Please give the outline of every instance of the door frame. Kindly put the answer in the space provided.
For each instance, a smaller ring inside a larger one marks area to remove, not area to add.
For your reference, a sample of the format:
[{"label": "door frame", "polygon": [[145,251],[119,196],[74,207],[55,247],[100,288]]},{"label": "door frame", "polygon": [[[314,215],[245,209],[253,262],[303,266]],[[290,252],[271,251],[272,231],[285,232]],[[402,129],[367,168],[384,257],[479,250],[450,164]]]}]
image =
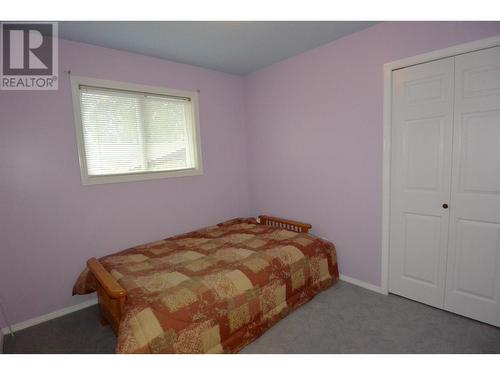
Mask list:
[{"label": "door frame", "polygon": [[491,37],[453,46],[446,48],[390,62],[383,65],[384,84],[383,131],[383,158],[382,203],[382,245],[381,268],[381,291],[385,294],[389,293],[388,287],[389,275],[389,262],[390,250],[389,246],[390,232],[390,202],[391,194],[390,190],[391,180],[391,136],[392,120],[391,116],[392,112],[392,72],[395,70],[419,64],[493,47],[500,46],[500,35]]}]

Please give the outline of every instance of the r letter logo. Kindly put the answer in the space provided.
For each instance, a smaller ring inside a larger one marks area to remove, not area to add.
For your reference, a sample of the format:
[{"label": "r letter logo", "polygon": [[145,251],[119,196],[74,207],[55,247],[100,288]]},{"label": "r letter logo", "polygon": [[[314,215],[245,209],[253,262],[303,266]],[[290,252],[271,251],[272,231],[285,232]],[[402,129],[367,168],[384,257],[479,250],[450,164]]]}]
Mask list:
[{"label": "r letter logo", "polygon": [[0,89],[5,90],[58,90],[58,52],[57,23],[42,22],[36,23],[12,22],[3,22],[1,26],[0,33],[1,47]]}]

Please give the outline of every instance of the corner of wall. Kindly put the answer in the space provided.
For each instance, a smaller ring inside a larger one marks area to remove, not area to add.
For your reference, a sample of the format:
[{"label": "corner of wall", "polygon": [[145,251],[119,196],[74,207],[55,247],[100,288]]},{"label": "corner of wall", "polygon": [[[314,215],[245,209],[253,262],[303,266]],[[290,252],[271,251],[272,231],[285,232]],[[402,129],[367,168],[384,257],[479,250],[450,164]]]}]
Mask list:
[{"label": "corner of wall", "polygon": [[243,77],[242,78],[242,93],[243,101],[242,99],[243,111],[243,123],[245,138],[246,171],[247,179],[247,190],[248,212],[249,216],[255,216],[257,215],[254,203],[252,191],[253,189],[253,183],[251,167],[251,145],[250,126],[248,102],[248,75]]}]

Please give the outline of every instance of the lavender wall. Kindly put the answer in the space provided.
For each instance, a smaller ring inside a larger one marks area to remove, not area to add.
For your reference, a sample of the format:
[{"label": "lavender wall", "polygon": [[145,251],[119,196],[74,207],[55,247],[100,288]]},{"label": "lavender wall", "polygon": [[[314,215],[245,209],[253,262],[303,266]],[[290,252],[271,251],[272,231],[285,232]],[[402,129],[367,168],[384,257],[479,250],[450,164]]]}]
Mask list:
[{"label": "lavender wall", "polygon": [[[249,214],[246,148],[244,121],[243,78],[144,56],[72,42],[60,41],[60,90],[53,92],[0,92],[0,301],[5,304],[12,324],[79,303],[87,297],[71,297],[72,284],[89,257],[102,255],[134,245],[208,225],[227,219]],[[176,178],[104,185],[82,186],[80,179],[69,79],[62,71],[68,69],[78,75],[189,90],[200,89],[200,119],[204,172],[202,176]],[[0,316],[0,327],[5,325]]]},{"label": "lavender wall", "polygon": [[60,42],[60,70],[70,69],[78,75],[189,90],[200,89],[201,133],[205,174],[201,176],[82,187],[80,179],[68,77],[61,73],[58,92],[0,92],[0,301],[5,304],[12,324],[78,303],[87,297],[70,297],[71,288],[86,259],[233,217],[264,213],[310,221],[316,233],[331,239],[337,244],[341,273],[374,284],[380,283],[382,120],[382,66],[385,62],[485,37],[500,34],[500,23],[384,23],[292,58],[242,78],[144,56],[67,41]]},{"label": "lavender wall", "polygon": [[273,65],[247,77],[245,84],[250,180],[250,204],[254,214],[262,212],[311,222],[315,233],[330,239],[337,245],[340,270],[342,274],[380,286],[381,271],[382,161],[383,121],[383,63],[482,38],[500,34],[500,22],[416,22],[381,23],[380,24],[329,44]]}]

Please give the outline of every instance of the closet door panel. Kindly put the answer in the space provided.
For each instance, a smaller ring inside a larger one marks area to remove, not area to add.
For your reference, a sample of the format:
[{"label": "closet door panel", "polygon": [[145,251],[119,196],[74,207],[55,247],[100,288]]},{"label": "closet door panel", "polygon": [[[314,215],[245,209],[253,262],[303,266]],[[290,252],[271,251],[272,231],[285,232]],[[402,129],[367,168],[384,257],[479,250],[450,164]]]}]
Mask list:
[{"label": "closet door panel", "polygon": [[393,72],[391,183],[390,274],[389,283],[389,291],[394,293],[438,307],[443,307],[444,297],[448,219],[448,212],[441,207],[444,202],[448,202],[450,193],[453,96],[453,58],[448,58],[398,70]]},{"label": "closet door panel", "polygon": [[450,208],[450,228],[446,283],[445,309],[495,325],[500,325],[500,47],[461,55],[456,57],[455,72],[455,96],[452,186]]}]

